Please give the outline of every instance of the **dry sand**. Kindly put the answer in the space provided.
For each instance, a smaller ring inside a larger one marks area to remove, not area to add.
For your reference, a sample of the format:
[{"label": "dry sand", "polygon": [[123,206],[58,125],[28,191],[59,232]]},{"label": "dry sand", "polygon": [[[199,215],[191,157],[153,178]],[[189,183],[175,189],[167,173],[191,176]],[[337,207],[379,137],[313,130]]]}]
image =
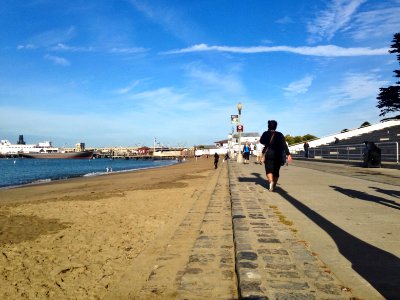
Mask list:
[{"label": "dry sand", "polygon": [[[87,178],[81,178],[0,191],[0,299],[96,299],[109,298],[105,295],[123,295],[117,290],[125,273],[134,270],[137,282],[142,282],[154,266],[150,256],[156,256],[166,248],[169,238],[197,199],[200,192],[205,190],[215,175],[212,159],[192,159],[185,163],[161,168]],[[146,261],[135,261],[143,252],[152,253]]]}]

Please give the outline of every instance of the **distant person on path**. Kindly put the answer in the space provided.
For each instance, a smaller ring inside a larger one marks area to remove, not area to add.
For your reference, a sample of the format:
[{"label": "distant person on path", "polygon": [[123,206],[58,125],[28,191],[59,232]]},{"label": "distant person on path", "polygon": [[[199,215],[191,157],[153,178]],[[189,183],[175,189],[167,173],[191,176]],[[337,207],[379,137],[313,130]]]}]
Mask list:
[{"label": "distant person on path", "polygon": [[244,164],[248,164],[249,163],[250,151],[250,147],[248,142],[246,142],[243,148],[243,152]]},{"label": "distant person on path", "polygon": [[225,155],[224,160],[226,160],[230,159],[228,151]]},{"label": "distant person on path", "polygon": [[306,141],[303,146],[304,148],[305,154],[305,158],[308,158],[309,156],[309,145],[307,141]]},{"label": "distant person on path", "polygon": [[219,156],[216,152],[214,155],[214,164],[216,170],[218,168]]},{"label": "distant person on path", "polygon": [[283,151],[287,157],[287,161],[291,163],[292,159],[288,147],[286,143],[284,135],[280,132],[276,131],[277,125],[277,121],[273,120],[268,120],[268,131],[265,131],[262,135],[260,141],[264,146],[264,151],[265,161],[264,159],[266,175],[269,185],[269,191],[272,192],[275,188],[279,178],[279,173],[281,166],[283,162]]},{"label": "distant person on path", "polygon": [[260,140],[258,140],[256,146],[255,145],[257,159],[256,162],[258,164],[262,164],[262,151],[264,147],[265,146],[260,143]]},{"label": "distant person on path", "polygon": [[364,166],[367,167],[381,167],[381,149],[373,142],[364,142],[365,143],[364,158]]}]

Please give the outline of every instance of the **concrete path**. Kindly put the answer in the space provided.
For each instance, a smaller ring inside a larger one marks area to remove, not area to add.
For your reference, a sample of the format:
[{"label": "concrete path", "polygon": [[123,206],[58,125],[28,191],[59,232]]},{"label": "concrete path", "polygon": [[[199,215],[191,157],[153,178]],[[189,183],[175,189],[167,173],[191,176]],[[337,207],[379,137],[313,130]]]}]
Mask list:
[{"label": "concrete path", "polygon": [[229,174],[232,208],[232,214],[239,293],[242,298],[275,299],[349,299],[353,297],[361,299],[400,299],[400,170],[366,169],[342,165],[320,164],[309,161],[295,161],[292,165],[281,168],[281,178],[275,193],[267,192],[264,167],[253,163],[245,165],[229,161]]}]

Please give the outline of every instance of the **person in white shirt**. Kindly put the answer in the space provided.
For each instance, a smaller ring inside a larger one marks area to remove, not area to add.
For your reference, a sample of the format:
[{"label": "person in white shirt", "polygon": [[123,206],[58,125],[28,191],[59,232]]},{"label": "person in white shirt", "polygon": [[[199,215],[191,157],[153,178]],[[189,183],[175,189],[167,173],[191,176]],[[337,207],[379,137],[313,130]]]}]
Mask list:
[{"label": "person in white shirt", "polygon": [[256,153],[257,159],[256,163],[258,164],[262,164],[262,151],[264,147],[264,145],[259,142],[261,141],[257,140],[257,144],[255,146]]}]

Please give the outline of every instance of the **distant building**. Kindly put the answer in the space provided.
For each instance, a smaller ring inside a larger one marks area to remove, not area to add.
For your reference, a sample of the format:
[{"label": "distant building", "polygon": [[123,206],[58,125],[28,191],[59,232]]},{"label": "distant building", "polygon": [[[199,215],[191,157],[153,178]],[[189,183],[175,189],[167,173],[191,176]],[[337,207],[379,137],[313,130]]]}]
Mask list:
[{"label": "distant building", "polygon": [[195,150],[195,154],[196,156],[213,155],[216,153],[220,155],[223,155],[227,153],[228,149],[228,148],[224,146],[220,146],[218,143],[220,142],[215,142],[215,145],[204,145]]},{"label": "distant building", "polygon": [[214,142],[215,146],[218,147],[223,147],[228,145],[228,141],[230,140],[226,139],[225,140],[217,141]]},{"label": "distant building", "polygon": [[[245,132],[241,134],[241,144],[248,142],[251,144],[255,144],[260,138],[261,137],[259,133],[255,132]],[[237,144],[238,142],[238,134],[234,134],[234,140]]]},{"label": "distant building", "polygon": [[142,147],[141,147],[137,149],[137,153],[140,155],[149,155],[150,151],[150,148],[145,146],[144,146]]},{"label": "distant building", "polygon": [[[199,153],[213,155],[214,153],[225,154],[231,150],[230,154],[234,153],[232,152],[237,153],[239,149],[238,140],[238,134],[234,134],[233,136],[230,134],[227,139],[222,140],[214,142],[215,146],[204,146],[204,149],[196,151],[197,155],[202,155]],[[259,133],[255,132],[245,132],[241,134],[241,149],[245,143],[249,141],[252,151],[255,145],[260,138]]]},{"label": "distant building", "polygon": [[77,143],[75,146],[76,153],[77,152],[85,151],[85,143]]}]

